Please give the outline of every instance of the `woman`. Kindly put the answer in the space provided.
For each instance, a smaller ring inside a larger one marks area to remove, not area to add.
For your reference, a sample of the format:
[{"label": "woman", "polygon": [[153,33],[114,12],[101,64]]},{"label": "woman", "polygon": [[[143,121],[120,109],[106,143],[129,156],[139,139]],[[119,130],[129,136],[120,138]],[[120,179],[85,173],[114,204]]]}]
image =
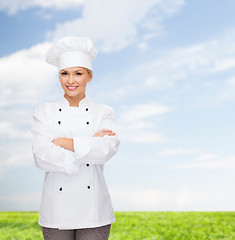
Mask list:
[{"label": "woman", "polygon": [[41,225],[44,239],[68,240],[72,239],[87,240],[104,240],[108,239],[111,225],[116,220],[114,214],[108,190],[106,186],[103,171],[104,165],[117,151],[120,142],[117,137],[116,132],[116,124],[113,110],[110,106],[103,104],[98,104],[88,100],[85,93],[87,84],[92,81],[92,67],[91,63],[96,56],[97,52],[91,40],[87,38],[69,37],[65,37],[53,45],[49,50],[46,57],[46,61],[51,64],[58,67],[60,83],[64,91],[64,95],[60,101],[53,103],[46,103],[36,109],[34,113],[32,127],[32,137],[33,153],[36,166],[45,171],[45,175],[41,203],[39,218],[39,225]]}]

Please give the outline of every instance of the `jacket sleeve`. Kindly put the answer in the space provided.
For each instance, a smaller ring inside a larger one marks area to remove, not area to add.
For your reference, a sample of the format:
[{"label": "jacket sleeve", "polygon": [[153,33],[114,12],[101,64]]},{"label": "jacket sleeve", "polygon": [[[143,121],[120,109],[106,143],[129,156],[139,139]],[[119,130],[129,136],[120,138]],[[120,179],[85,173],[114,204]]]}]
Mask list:
[{"label": "jacket sleeve", "polygon": [[115,120],[114,111],[111,107],[106,105],[104,111],[103,109],[98,131],[102,129],[109,129],[116,133],[114,136],[110,136],[106,135],[103,137],[73,137],[74,146],[74,150],[76,157],[79,161],[81,163],[99,164],[103,165],[117,152],[120,142],[117,136],[117,129]]},{"label": "jacket sleeve", "polygon": [[64,148],[57,146],[52,143],[53,138],[50,132],[50,126],[51,112],[50,107],[47,103],[38,108],[34,111],[32,124],[31,128],[32,146],[33,153],[35,165],[39,168],[47,172],[57,172],[66,173],[70,175],[75,174],[79,172],[79,165],[76,160],[74,152],[68,150]]}]

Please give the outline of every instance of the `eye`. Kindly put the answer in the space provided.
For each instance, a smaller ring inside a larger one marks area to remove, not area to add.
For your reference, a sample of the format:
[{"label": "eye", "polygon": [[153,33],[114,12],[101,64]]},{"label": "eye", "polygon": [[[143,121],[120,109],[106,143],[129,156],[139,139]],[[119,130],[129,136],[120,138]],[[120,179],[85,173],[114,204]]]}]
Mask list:
[{"label": "eye", "polygon": [[67,75],[67,72],[62,72],[61,75],[65,75],[63,76]]},{"label": "eye", "polygon": [[76,75],[82,75],[82,73],[78,72],[77,71]]}]

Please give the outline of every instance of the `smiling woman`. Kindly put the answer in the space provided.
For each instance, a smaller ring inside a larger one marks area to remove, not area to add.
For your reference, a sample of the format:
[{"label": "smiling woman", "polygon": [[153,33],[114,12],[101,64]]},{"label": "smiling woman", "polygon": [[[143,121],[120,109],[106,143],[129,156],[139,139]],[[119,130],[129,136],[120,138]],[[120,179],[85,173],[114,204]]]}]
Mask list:
[{"label": "smiling woman", "polygon": [[86,89],[87,85],[93,78],[91,62],[96,57],[96,50],[91,40],[87,38],[67,37],[62,39],[48,50],[47,57],[47,62],[59,68],[59,79],[64,92],[63,98],[59,102],[43,104],[35,110],[31,131],[32,135],[33,151],[35,163],[37,167],[45,171],[45,176],[39,218],[39,225],[41,225],[44,239],[88,240],[104,240],[108,239],[111,225],[115,220],[115,218],[109,194],[105,181],[103,173],[104,165],[117,152],[120,142],[117,137],[114,111],[110,106],[103,104],[98,104],[88,100],[86,96]]},{"label": "smiling woman", "polygon": [[72,104],[72,106],[77,106],[78,101],[73,101],[76,100],[76,96],[79,96],[84,97],[85,95],[85,91],[88,81],[89,83],[92,79],[92,75],[88,72],[88,69],[81,67],[69,67],[71,68],[62,69],[59,74],[59,79],[62,87],[65,93],[65,98],[70,100]]}]

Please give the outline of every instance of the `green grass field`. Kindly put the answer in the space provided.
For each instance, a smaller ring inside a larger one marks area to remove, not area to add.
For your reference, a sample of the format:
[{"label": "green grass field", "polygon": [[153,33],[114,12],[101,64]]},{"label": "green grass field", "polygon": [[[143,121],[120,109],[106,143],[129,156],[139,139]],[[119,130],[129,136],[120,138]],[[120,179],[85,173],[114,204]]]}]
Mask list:
[{"label": "green grass field", "polygon": [[[156,239],[161,240],[196,240],[194,239],[202,240],[211,239],[215,240],[226,239],[226,240],[233,239],[235,240],[235,212],[116,212],[115,214],[117,222],[112,225],[110,236],[109,240],[152,240]],[[39,239],[43,240],[40,227],[37,223],[38,219],[38,212],[0,212],[0,240],[14,240],[18,239],[20,240]]]}]

